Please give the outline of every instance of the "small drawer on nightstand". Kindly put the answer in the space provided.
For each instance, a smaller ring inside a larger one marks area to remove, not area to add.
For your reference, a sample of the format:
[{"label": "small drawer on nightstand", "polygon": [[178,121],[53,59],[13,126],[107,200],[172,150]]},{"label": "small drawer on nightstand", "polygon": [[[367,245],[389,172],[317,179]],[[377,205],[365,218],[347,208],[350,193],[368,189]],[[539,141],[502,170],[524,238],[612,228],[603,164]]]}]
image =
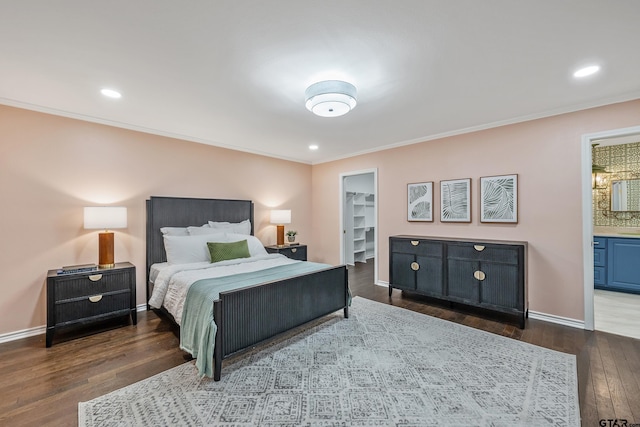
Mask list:
[{"label": "small drawer on nightstand", "polygon": [[106,314],[112,314],[122,310],[122,314],[126,315],[130,309],[130,290],[125,290],[119,292],[107,294],[93,294],[89,296],[67,300],[56,303],[56,321],[58,326],[80,320],[85,321],[98,316]]},{"label": "small drawer on nightstand", "polygon": [[298,260],[305,260],[307,259],[306,246],[302,246],[298,247],[290,247],[286,248],[279,253],[281,253],[290,258]]},{"label": "small drawer on nightstand", "polygon": [[275,246],[269,246],[265,247],[268,253],[278,253],[286,256],[289,258],[302,261],[307,261],[307,245],[294,245],[292,246],[281,246],[283,247]]},{"label": "small drawer on nightstand", "polygon": [[126,280],[130,273],[128,270],[121,270],[105,273],[96,270],[95,274],[73,275],[66,277],[59,277],[56,281],[56,301],[91,295],[107,293],[124,289],[129,289],[129,281]]}]

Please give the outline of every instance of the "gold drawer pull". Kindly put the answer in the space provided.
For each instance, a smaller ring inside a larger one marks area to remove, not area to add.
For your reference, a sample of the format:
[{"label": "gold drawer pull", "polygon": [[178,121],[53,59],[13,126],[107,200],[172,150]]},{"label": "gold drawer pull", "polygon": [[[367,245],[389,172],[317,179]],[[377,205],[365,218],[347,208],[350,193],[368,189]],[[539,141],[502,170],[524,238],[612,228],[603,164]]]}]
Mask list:
[{"label": "gold drawer pull", "polygon": [[485,248],[485,246],[481,245],[474,245],[474,248],[475,250],[480,252],[484,250]]},{"label": "gold drawer pull", "polygon": [[93,281],[94,282],[98,281],[102,279],[102,274],[95,274],[97,275],[92,275],[88,276],[89,280]]},{"label": "gold drawer pull", "polygon": [[419,243],[419,241],[413,240],[412,239],[411,243],[413,246],[417,246]]},{"label": "gold drawer pull", "polygon": [[478,280],[482,281],[484,280],[486,276],[485,273],[479,270],[474,272],[474,278]]},{"label": "gold drawer pull", "polygon": [[292,248],[291,251],[292,253],[296,253],[297,252],[297,248]]},{"label": "gold drawer pull", "polygon": [[97,295],[89,297],[89,301],[93,303],[99,302],[102,298],[102,295]]},{"label": "gold drawer pull", "polygon": [[414,271],[418,271],[420,267],[420,265],[416,262],[412,262],[411,265],[411,269]]}]

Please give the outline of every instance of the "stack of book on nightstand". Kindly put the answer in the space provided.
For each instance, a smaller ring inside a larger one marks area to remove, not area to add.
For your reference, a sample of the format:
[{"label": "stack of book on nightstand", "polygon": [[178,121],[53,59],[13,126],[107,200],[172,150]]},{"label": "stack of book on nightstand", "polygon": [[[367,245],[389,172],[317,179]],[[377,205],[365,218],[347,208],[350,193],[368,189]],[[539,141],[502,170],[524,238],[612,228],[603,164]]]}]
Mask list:
[{"label": "stack of book on nightstand", "polygon": [[71,274],[75,273],[88,272],[92,271],[97,270],[97,264],[82,264],[80,265],[63,266],[61,269],[57,269],[57,274]]}]

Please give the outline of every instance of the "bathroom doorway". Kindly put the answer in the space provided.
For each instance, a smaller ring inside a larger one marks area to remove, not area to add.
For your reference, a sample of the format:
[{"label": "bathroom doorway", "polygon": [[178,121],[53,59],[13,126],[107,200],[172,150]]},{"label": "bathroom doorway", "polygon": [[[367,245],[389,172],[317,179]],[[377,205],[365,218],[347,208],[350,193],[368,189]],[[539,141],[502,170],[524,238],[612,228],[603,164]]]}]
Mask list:
[{"label": "bathroom doorway", "polygon": [[[607,261],[600,258],[610,256],[609,238],[636,237],[640,240],[640,236],[624,235],[630,230],[640,230],[638,220],[626,220],[629,216],[634,218],[640,214],[612,215],[608,212],[610,200],[610,183],[605,179],[603,186],[593,181],[592,165],[596,164],[606,170],[605,175],[609,174],[610,180],[625,179],[624,173],[629,174],[631,169],[638,169],[637,165],[626,166],[624,157],[627,150],[640,150],[640,126],[586,135],[582,138],[583,160],[583,228],[585,279],[584,285],[585,305],[585,329],[602,331],[640,339],[640,295],[618,292],[614,289],[599,286],[603,289],[595,289],[594,279],[601,284],[608,279],[601,276],[607,273]],[[638,157],[634,151],[632,158]],[[597,143],[596,150],[592,148]]]}]

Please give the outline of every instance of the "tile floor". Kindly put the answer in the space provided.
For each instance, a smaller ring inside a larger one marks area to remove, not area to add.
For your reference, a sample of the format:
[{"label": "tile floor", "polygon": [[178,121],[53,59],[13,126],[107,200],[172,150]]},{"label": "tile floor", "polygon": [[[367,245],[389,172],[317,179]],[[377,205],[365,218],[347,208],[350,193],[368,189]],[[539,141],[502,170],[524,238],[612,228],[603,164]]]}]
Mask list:
[{"label": "tile floor", "polygon": [[595,330],[602,331],[635,338],[640,339],[640,295],[621,293],[595,289],[594,292],[594,322]]}]

